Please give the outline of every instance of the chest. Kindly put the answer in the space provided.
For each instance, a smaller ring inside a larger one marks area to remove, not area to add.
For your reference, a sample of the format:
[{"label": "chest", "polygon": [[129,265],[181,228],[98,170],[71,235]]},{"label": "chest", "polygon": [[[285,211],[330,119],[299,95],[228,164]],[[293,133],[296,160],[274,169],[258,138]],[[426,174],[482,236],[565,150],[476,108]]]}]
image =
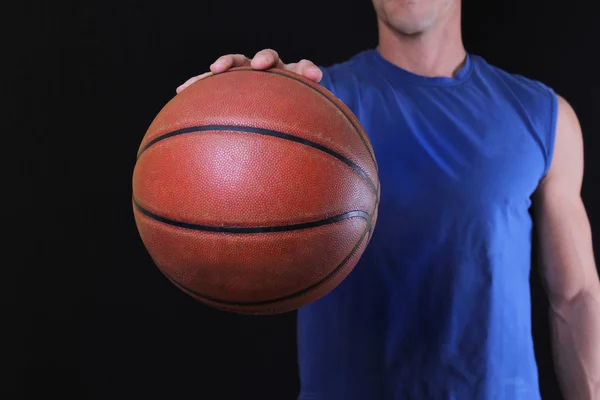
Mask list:
[{"label": "chest", "polygon": [[488,204],[503,204],[507,202],[517,202],[528,205],[529,199],[543,174],[545,163],[543,153],[527,120],[519,110],[507,104],[498,104],[486,101],[480,94],[446,91],[409,92],[374,90],[364,94],[360,106],[355,104],[353,108],[371,140],[379,166],[382,204],[414,209],[425,205],[442,204],[466,205],[474,202]]}]

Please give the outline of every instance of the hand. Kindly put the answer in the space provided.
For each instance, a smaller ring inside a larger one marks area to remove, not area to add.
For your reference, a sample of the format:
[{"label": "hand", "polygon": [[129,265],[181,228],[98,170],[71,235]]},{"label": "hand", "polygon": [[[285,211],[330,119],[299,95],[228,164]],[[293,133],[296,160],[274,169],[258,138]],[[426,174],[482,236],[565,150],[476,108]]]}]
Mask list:
[{"label": "hand", "polygon": [[235,67],[248,66],[258,70],[265,70],[271,68],[279,68],[296,73],[316,82],[321,80],[323,75],[321,70],[313,63],[307,60],[302,60],[296,63],[284,64],[275,50],[270,49],[266,49],[258,52],[252,60],[241,54],[231,54],[223,56],[216,60],[210,67],[210,71],[191,78],[176,89],[177,93],[179,93],[197,81],[211,75],[221,73]]}]

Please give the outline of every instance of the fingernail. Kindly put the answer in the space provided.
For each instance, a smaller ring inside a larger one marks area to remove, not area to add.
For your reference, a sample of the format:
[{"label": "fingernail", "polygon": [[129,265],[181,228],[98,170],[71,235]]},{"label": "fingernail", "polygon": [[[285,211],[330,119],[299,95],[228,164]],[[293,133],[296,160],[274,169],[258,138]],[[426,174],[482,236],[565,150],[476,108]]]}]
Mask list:
[{"label": "fingernail", "polygon": [[224,59],[219,59],[215,61],[213,65],[222,65],[226,64],[226,60]]},{"label": "fingernail", "polygon": [[261,56],[256,56],[255,59],[257,61],[260,63],[266,63],[270,61],[268,57],[263,55],[259,55]]}]

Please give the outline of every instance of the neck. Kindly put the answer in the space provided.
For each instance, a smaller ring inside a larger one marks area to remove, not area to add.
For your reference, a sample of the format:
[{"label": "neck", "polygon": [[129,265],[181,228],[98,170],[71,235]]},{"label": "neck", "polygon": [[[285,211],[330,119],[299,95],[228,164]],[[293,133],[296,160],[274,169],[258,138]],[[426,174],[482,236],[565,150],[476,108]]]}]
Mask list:
[{"label": "neck", "polygon": [[465,63],[466,53],[462,39],[460,17],[460,11],[458,11],[443,24],[429,31],[410,36],[401,34],[383,22],[379,20],[379,44],[377,49],[383,58],[401,68],[415,74],[428,77],[454,77]]}]

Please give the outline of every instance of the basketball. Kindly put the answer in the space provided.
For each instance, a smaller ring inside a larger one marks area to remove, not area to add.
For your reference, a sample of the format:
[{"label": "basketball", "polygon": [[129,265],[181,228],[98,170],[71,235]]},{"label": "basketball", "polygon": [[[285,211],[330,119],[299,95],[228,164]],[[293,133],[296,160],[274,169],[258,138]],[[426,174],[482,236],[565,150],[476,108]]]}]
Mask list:
[{"label": "basketball", "polygon": [[134,219],[143,244],[157,267],[179,289],[196,300],[216,309],[243,314],[274,314],[292,311],[317,300],[338,286],[354,268],[369,242],[376,223],[380,189],[376,162],[371,144],[357,119],[348,107],[322,86],[296,74],[279,69],[260,71],[242,67],[201,79],[169,101],[153,120],[141,142],[133,172],[132,189]]}]

